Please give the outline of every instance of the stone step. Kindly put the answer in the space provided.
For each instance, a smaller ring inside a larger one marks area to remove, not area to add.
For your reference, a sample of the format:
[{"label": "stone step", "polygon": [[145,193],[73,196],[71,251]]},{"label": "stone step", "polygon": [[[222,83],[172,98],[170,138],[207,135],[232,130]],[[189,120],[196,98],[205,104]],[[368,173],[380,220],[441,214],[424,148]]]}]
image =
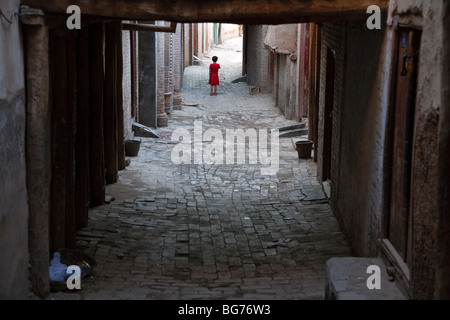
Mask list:
[{"label": "stone step", "polygon": [[151,128],[136,122],[133,122],[132,126],[132,130],[135,132],[135,136],[141,137],[145,137],[158,138],[160,137],[158,133],[154,130]]},{"label": "stone step", "polygon": [[300,123],[283,127],[278,128],[278,129],[280,132],[289,131],[295,130],[302,129],[306,128],[306,123],[304,122],[300,122]]},{"label": "stone step", "polygon": [[[378,258],[346,257],[337,257],[329,259],[326,263],[326,277],[325,300],[408,300],[401,282],[389,275],[383,260]],[[373,278],[369,278],[376,273],[368,268],[370,266],[378,266],[380,271],[380,288],[369,288],[368,283],[373,283]]]},{"label": "stone step", "polygon": [[279,133],[279,137],[283,138],[296,137],[303,136],[308,134],[308,128],[303,128],[301,129],[297,129],[284,131],[280,131]]}]

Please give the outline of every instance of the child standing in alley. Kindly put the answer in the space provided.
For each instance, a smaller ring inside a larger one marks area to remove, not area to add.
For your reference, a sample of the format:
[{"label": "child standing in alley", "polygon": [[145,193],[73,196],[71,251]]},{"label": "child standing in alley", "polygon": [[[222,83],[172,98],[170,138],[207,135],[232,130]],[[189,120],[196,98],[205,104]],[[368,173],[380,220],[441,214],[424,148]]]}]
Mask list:
[{"label": "child standing in alley", "polygon": [[219,71],[220,67],[221,66],[217,63],[218,57],[213,55],[212,59],[213,63],[210,64],[209,71],[209,82],[208,82],[211,86],[211,91],[210,95],[213,96],[213,95],[217,95],[217,85],[219,85],[218,69]]}]

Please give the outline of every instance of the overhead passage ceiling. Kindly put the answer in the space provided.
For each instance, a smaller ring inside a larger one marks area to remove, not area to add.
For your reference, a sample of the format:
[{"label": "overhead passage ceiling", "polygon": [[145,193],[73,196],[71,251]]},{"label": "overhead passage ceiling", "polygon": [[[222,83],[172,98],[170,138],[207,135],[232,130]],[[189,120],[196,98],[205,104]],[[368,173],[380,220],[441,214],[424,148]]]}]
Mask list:
[{"label": "overhead passage ceiling", "polygon": [[378,5],[382,11],[386,11],[390,0],[244,0],[128,0],[24,0],[21,5],[27,5],[53,15],[66,15],[66,8],[71,5],[79,5],[82,14],[107,19],[134,20],[146,21],[161,20],[182,22],[222,22],[244,24],[276,24],[330,21],[347,19],[362,18],[367,15],[367,8],[372,5]]}]

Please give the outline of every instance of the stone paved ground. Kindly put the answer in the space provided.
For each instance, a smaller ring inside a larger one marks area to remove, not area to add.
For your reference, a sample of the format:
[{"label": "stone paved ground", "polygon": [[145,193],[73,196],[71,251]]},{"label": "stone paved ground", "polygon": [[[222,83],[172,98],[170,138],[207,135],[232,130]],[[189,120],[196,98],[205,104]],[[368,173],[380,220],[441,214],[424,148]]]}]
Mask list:
[{"label": "stone paved ground", "polygon": [[[261,174],[262,163],[249,164],[250,155],[245,155],[246,164],[226,163],[222,165],[201,164],[175,164],[170,155],[179,142],[171,140],[171,134],[178,128],[193,135],[194,121],[201,123],[203,132],[208,129],[216,129],[225,133],[225,129],[254,129],[260,132],[294,123],[283,118],[269,94],[249,95],[247,84],[230,82],[240,76],[241,37],[214,48],[200,66],[191,66],[186,69],[183,81],[182,97],[186,104],[198,104],[198,106],[184,106],[170,115],[169,127],[157,129],[161,139],[143,138],[138,157],[130,157],[131,163],[120,175],[118,183],[107,186],[107,194],[116,198],[111,203],[91,209],[88,227],[79,232],[78,246],[97,261],[93,276],[82,279],[82,290],[72,293],[52,293],[48,299],[152,299],[157,300],[188,299],[266,299],[270,300],[323,299],[325,287],[325,261],[334,256],[350,256],[350,248],[324,197],[320,186],[316,179],[316,164],[311,160],[299,159],[290,139],[280,139],[278,172],[273,176]],[[210,97],[207,82],[210,56],[219,55],[221,85],[216,96]],[[212,140],[204,136],[203,145],[208,147]]]}]

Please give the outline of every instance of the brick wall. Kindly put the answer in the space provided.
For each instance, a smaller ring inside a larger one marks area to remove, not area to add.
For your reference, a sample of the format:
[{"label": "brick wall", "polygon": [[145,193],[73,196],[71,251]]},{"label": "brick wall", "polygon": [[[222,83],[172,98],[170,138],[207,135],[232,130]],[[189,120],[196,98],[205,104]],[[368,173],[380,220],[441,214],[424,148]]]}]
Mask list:
[{"label": "brick wall", "polygon": [[172,113],[173,107],[173,33],[163,33],[164,41],[164,74],[165,72],[164,86],[165,110],[167,114]]},{"label": "brick wall", "polygon": [[182,34],[184,31],[183,24],[178,24],[176,32],[173,36],[173,109],[181,109],[181,93],[180,95],[181,87],[182,77],[183,63],[182,65],[183,59],[183,51]]},{"label": "brick wall", "polygon": [[166,127],[168,124],[168,118],[167,114],[165,110],[165,92],[166,84],[165,80],[166,76],[165,61],[165,33],[156,33],[157,51],[157,127]]}]

